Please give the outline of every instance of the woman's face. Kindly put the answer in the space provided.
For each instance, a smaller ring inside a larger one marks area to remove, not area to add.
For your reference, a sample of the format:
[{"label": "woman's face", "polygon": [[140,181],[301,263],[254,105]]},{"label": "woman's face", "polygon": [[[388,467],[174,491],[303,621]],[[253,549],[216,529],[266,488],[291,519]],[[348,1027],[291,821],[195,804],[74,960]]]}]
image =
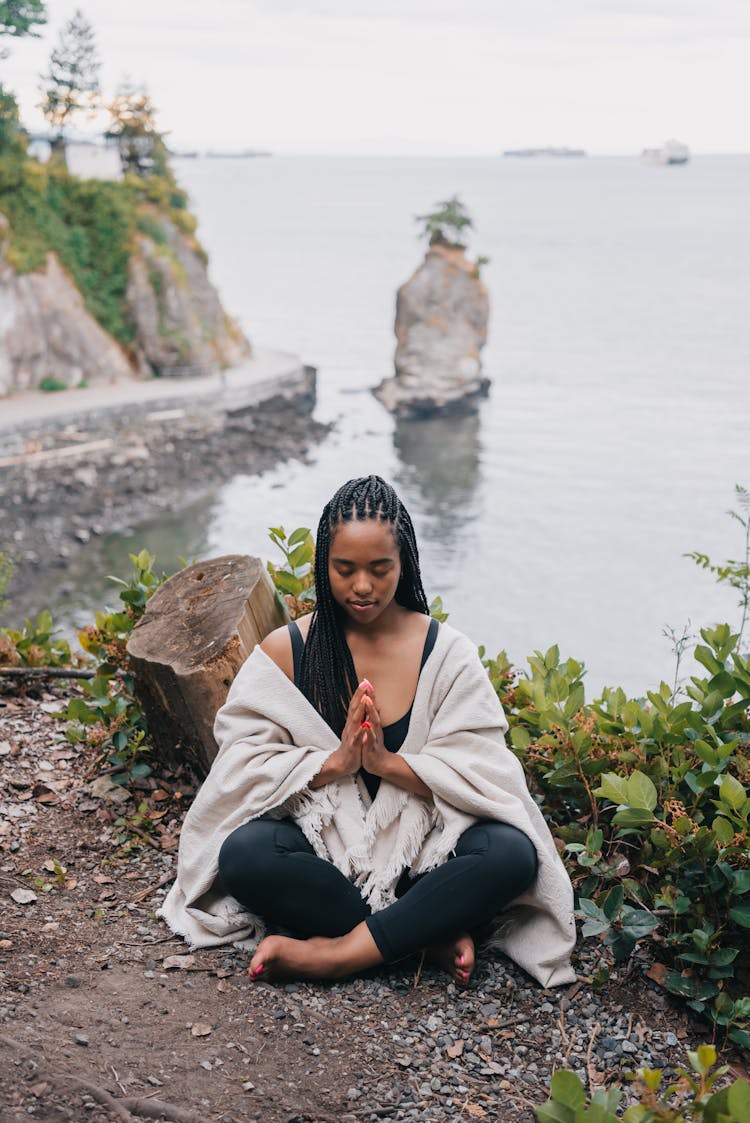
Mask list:
[{"label": "woman's face", "polygon": [[349,618],[364,625],[375,621],[393,601],[401,574],[401,561],[393,525],[376,518],[356,519],[338,524],[333,533],[329,551],[328,574],[333,597]]}]

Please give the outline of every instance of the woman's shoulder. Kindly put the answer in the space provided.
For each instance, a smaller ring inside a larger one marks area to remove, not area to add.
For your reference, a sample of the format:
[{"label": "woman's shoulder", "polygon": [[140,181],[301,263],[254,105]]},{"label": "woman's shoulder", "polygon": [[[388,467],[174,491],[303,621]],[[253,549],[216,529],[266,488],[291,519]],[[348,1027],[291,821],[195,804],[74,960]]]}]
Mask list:
[{"label": "woman's shoulder", "polygon": [[269,633],[259,644],[261,649],[291,681],[294,681],[294,668],[292,642],[288,625],[283,625]]}]

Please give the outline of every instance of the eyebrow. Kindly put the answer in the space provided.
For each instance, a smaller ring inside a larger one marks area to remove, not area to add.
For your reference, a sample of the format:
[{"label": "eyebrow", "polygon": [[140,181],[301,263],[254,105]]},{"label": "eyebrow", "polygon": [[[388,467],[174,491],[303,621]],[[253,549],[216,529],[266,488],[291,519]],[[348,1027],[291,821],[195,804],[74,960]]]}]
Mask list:
[{"label": "eyebrow", "polygon": [[[395,560],[393,556],[389,556],[378,559],[375,559],[367,564],[371,565],[378,565],[392,562]],[[353,560],[342,557],[334,556],[331,560],[335,563],[350,565],[356,564]]]}]

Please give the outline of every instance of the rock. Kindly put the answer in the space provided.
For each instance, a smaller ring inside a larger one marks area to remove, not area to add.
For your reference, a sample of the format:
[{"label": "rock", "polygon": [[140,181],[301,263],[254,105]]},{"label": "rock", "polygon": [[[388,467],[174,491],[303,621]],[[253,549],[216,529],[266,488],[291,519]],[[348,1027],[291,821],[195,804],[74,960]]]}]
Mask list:
[{"label": "rock", "polygon": [[102,776],[96,778],[82,790],[89,792],[93,797],[119,805],[126,803],[130,798],[128,791],[123,787],[113,782],[109,776]]},{"label": "rock", "polygon": [[86,1048],[89,1044],[89,1040],[88,1036],[82,1033],[76,1033],[73,1039],[75,1043]]},{"label": "rock", "polygon": [[[5,260],[0,242],[0,306],[3,311],[0,327],[0,397],[11,392],[36,389],[45,379],[54,379],[71,388],[82,382],[99,383],[134,377],[134,371],[121,348],[105,331],[86,308],[81,294],[54,254],[49,254],[45,269],[19,276]],[[0,214],[0,233],[6,221]]]},{"label": "rock", "polygon": [[489,381],[482,373],[480,353],[486,341],[489,304],[487,289],[479,277],[476,265],[468,260],[463,247],[438,242],[430,245],[422,265],[398,291],[395,330],[397,341],[395,357],[395,377],[385,379],[374,392],[388,410],[400,417],[420,417],[475,409],[479,400],[488,391]]},{"label": "rock", "polygon": [[250,345],[238,326],[227,316],[208,277],[205,260],[190,237],[180,232],[171,221],[160,215],[159,222],[165,240],[158,244],[146,236],[141,236],[135,253],[131,256],[126,300],[135,327],[137,343],[145,370],[163,374],[207,373],[218,368],[235,365],[250,354]]}]

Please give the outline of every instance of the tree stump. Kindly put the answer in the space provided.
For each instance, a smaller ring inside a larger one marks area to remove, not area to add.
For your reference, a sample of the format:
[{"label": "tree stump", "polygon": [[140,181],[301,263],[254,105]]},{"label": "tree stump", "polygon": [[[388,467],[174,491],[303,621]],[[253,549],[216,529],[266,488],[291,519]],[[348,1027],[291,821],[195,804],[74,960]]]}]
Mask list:
[{"label": "tree stump", "polygon": [[127,647],[134,669],[136,693],[148,719],[150,737],[161,758],[175,762],[187,756],[200,775],[206,774],[218,750],[213,735],[214,719],[240,666],[258,642],[288,619],[261,560],[250,556],[231,555],[193,564],[168,579],[149,600],[145,613],[131,634]]}]

